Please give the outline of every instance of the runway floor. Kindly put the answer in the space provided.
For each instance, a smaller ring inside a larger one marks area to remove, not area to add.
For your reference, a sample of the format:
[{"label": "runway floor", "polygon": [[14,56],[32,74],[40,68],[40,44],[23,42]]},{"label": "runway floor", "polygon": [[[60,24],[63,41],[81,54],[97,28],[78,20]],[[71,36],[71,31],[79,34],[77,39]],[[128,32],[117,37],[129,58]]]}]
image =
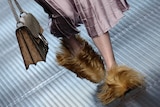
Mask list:
[{"label": "runway floor", "polygon": [[[22,6],[25,10],[34,14],[44,29],[44,34],[49,44],[49,51],[47,57],[46,62],[39,62],[36,66],[32,64],[26,72],[20,52],[15,34],[16,22],[10,9],[7,0],[1,0],[0,3],[1,10],[0,11],[0,79],[0,107],[160,107],[160,84],[160,25],[160,0],[128,0],[130,8],[126,13],[125,11],[125,16],[120,21],[114,28],[110,30],[111,39],[114,52],[116,60],[120,65],[126,65],[137,70],[142,73],[145,77],[146,85],[142,88],[136,89],[127,94],[123,99],[119,99],[108,105],[104,106],[96,99],[95,95],[97,88],[98,84],[94,84],[84,79],[77,78],[75,74],[64,68],[58,65],[55,60],[55,55],[58,50],[59,46],[59,40],[50,34],[48,26],[48,18],[41,7],[32,0],[18,0]],[[92,41],[89,37],[83,25],[78,28],[81,30],[81,35],[92,45],[95,50],[97,50]]]}]

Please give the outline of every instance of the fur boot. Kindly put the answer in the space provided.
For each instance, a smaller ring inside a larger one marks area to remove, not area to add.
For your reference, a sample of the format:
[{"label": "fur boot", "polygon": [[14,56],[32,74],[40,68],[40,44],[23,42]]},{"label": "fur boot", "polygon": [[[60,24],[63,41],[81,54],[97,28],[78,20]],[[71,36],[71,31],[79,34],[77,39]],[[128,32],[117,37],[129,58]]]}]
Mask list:
[{"label": "fur boot", "polygon": [[125,66],[115,66],[111,68],[108,72],[106,79],[103,84],[100,88],[100,92],[97,94],[99,99],[100,99],[103,104],[107,104],[111,102],[117,98],[121,97],[122,96],[128,91],[137,87],[141,86],[143,84],[144,80],[143,76],[139,73]]},{"label": "fur boot", "polygon": [[74,54],[73,55],[69,48],[68,50],[68,48],[66,43],[62,38],[61,45],[61,52],[57,53],[56,58],[57,56],[57,61],[59,64],[59,65],[63,66],[73,72],[77,74],[78,77],[87,79],[88,80],[92,82],[97,83],[104,79],[105,73],[105,71],[102,59],[101,59],[100,55],[97,54],[92,48],[84,39],[80,38],[80,36],[76,36],[76,38],[82,45],[82,47],[78,53]]}]

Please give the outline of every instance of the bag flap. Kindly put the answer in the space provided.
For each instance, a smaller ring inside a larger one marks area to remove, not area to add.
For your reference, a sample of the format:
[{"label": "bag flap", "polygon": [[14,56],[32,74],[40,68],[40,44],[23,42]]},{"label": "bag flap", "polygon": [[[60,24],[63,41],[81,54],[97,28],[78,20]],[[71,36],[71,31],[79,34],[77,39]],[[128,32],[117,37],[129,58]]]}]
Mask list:
[{"label": "bag flap", "polygon": [[38,38],[38,35],[43,32],[41,27],[39,23],[35,17],[30,13],[25,13],[21,14],[21,15],[19,19],[19,22],[17,24],[17,29],[21,28],[22,27],[27,27],[35,38]]}]

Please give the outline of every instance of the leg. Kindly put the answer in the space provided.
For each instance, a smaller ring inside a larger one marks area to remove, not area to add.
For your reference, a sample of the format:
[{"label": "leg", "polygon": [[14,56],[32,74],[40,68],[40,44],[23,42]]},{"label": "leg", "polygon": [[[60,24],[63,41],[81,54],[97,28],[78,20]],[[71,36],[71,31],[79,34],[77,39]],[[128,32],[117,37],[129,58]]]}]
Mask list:
[{"label": "leg", "polygon": [[105,33],[102,35],[100,35],[94,38],[93,39],[94,42],[97,47],[102,55],[102,57],[103,57],[106,64],[108,70],[114,65],[116,64],[112,48],[110,39],[108,31],[107,33]]},{"label": "leg", "polygon": [[118,66],[116,63],[112,49],[110,38],[108,33],[104,33],[106,34],[100,35],[97,37],[93,38],[93,40],[95,43],[95,44],[101,53],[106,63],[107,68],[107,72],[106,79],[105,78],[103,85],[99,88],[100,92],[98,94],[98,98],[103,102],[101,103],[107,104],[111,102],[117,98],[121,97],[121,96],[125,95],[125,93],[129,90],[133,89],[142,85],[143,83],[143,76],[138,72],[125,66]]},{"label": "leg", "polygon": [[77,40],[75,36],[71,36],[70,38],[63,37],[63,41],[66,46],[70,51],[72,55],[74,55],[78,54],[78,53],[80,50],[82,46],[80,42]]},{"label": "leg", "polygon": [[77,74],[78,77],[82,78],[86,78],[86,79],[91,81],[92,82],[97,83],[104,79],[105,73],[104,65],[100,55],[94,51],[90,45],[89,46],[88,42],[83,39],[79,36],[77,34],[77,36],[70,38],[63,38],[61,42],[61,51],[57,53],[56,58],[57,56],[57,61],[59,64],[59,65],[63,66],[73,72]]}]

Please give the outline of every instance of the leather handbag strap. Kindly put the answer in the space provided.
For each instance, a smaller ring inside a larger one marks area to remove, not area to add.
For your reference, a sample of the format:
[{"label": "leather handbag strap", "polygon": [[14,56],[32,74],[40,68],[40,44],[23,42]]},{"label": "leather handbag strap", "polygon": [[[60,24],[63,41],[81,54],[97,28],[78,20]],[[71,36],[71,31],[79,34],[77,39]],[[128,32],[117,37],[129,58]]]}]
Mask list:
[{"label": "leather handbag strap", "polygon": [[[12,2],[12,0],[8,0],[8,2],[12,11],[13,14],[18,24],[19,20],[19,17],[14,6]],[[19,3],[18,4],[17,0],[13,0],[20,13],[21,16],[22,13],[26,13],[21,7]]]}]

